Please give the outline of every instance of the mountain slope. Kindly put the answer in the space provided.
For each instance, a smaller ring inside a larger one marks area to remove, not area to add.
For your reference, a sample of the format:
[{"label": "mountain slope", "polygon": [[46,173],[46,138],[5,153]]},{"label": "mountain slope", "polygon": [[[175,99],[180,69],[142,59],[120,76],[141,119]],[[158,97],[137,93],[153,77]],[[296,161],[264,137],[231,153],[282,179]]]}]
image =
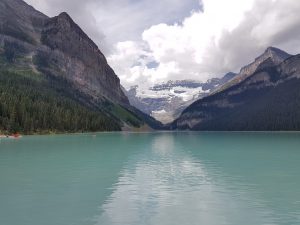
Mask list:
[{"label": "mountain slope", "polygon": [[278,65],[291,56],[291,55],[277,48],[273,47],[268,47],[263,54],[258,57],[251,63],[241,68],[241,69],[238,75],[233,78],[235,79],[229,80],[231,81],[225,83],[222,87],[215,91],[221,91],[225,89],[235,85],[241,82],[247,78],[254,73],[261,64],[268,59],[271,59],[274,64],[274,65]]},{"label": "mountain slope", "polygon": [[183,111],[182,115],[172,123],[172,129],[215,130],[300,130],[300,94],[299,90],[300,86],[300,55],[289,57],[279,65],[277,61],[270,57],[260,63],[254,72],[245,79],[239,83],[198,101],[197,101]]},{"label": "mountain slope", "polygon": [[[121,130],[120,124],[115,120],[109,117],[104,111],[94,110],[79,103],[71,97],[63,88],[67,87],[60,82],[51,83],[41,77],[33,79],[32,76],[40,76],[32,74],[30,71],[22,71],[21,73],[16,71],[0,71],[0,131],[18,132],[27,133],[67,132],[98,131],[106,131]],[[73,91],[71,96],[74,96]]]},{"label": "mountain slope", "polygon": [[39,49],[36,56],[43,60],[43,64],[39,65],[40,70],[54,76],[58,74],[68,79],[72,80],[76,87],[88,94],[96,98],[100,98],[103,96],[112,101],[127,105],[130,103],[121,89],[120,81],[108,64],[104,56],[95,44],[66,13],[62,13],[58,16],[47,20],[41,34],[41,41],[43,45],[49,47],[46,49]]},{"label": "mountain slope", "polygon": [[[128,100],[121,88],[120,81],[108,64],[105,57],[94,43],[71,18],[68,14],[62,13],[57,17],[49,18],[31,7],[21,0],[0,0],[0,54],[1,96],[5,99],[11,99],[0,103],[0,130],[13,132],[18,131],[29,133],[50,131],[59,132],[74,131],[120,130],[124,127],[128,128],[148,125],[153,128],[158,128],[161,124],[150,118],[130,105]],[[57,109],[58,113],[48,112],[47,119],[43,118],[44,108],[49,108]],[[60,125],[53,120],[61,121],[66,113],[69,117],[64,121],[65,125]],[[25,128],[25,116],[32,125]],[[85,119],[86,123],[76,122],[78,117],[84,117],[79,120]],[[13,100],[17,96],[21,101]],[[20,115],[19,108],[24,109]],[[22,101],[26,106],[21,106]],[[50,117],[54,118],[51,123]],[[7,86],[8,82],[12,87]]]}]

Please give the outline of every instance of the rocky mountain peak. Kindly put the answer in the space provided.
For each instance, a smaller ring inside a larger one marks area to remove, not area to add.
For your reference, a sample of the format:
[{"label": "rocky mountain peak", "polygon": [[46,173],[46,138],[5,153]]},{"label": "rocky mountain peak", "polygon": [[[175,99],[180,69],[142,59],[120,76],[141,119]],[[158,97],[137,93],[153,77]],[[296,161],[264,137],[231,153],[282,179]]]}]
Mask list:
[{"label": "rocky mountain peak", "polygon": [[225,83],[229,81],[234,78],[237,74],[232,72],[228,72],[230,73],[225,74],[221,79],[223,83]]},{"label": "rocky mountain peak", "polygon": [[[54,49],[58,47],[63,47],[57,42],[61,42],[65,43],[69,42],[71,44],[73,41],[78,42],[78,39],[81,43],[85,42],[85,44],[91,48],[94,52],[97,52],[101,54],[103,59],[105,59],[104,58],[98,47],[88,36],[73,20],[66,12],[61,12],[58,16],[51,18],[48,20],[44,29],[42,38],[44,38],[43,41],[44,42],[50,47]],[[70,48],[66,48],[65,51],[71,50]]]},{"label": "rocky mountain peak", "polygon": [[269,46],[265,51],[267,54],[268,52],[282,54],[289,55],[289,54],[278,48],[271,46]]},{"label": "rocky mountain peak", "polygon": [[275,65],[277,65],[281,63],[286,59],[291,56],[291,55],[277,48],[273,47],[268,47],[263,54],[256,58],[254,62],[242,68],[240,72],[240,76],[245,77],[247,77],[255,72],[259,65],[269,58],[273,61]]},{"label": "rocky mountain peak", "polygon": [[291,56],[291,55],[280,49],[273,47],[268,47],[265,52],[264,54],[268,55],[274,62],[275,64],[279,64],[289,57]]},{"label": "rocky mountain peak", "polygon": [[67,12],[62,12],[57,16],[53,18],[52,18],[50,23],[53,22],[57,27],[58,28],[65,30],[63,31],[76,32],[76,34],[89,41],[89,44],[93,46],[94,48],[98,48],[98,47],[88,36],[75,22]]},{"label": "rocky mountain peak", "polygon": [[[48,19],[42,31],[41,40],[43,45],[48,46],[51,50],[55,50],[48,59],[52,62],[57,61],[57,58],[62,58],[59,62],[61,68],[64,74],[83,90],[97,99],[99,96],[103,96],[111,100],[124,104],[129,104],[128,100],[121,89],[119,79],[108,64],[106,59],[98,47],[78,25],[73,20],[66,12],[64,12],[55,17]],[[52,74],[56,74],[60,71],[55,72],[51,71]],[[55,54],[60,53],[60,56]],[[54,64],[52,67],[56,67]]]},{"label": "rocky mountain peak", "polygon": [[58,17],[63,18],[65,19],[73,22],[72,18],[71,18],[67,12],[61,12],[58,16]]},{"label": "rocky mountain peak", "polygon": [[281,52],[285,52],[280,49],[272,46],[269,46],[265,51],[265,53],[272,53],[275,52],[273,53],[279,52],[277,53]]},{"label": "rocky mountain peak", "polygon": [[121,104],[128,105],[129,101],[121,89],[119,79],[108,64],[106,59],[98,47],[65,11],[57,16],[50,18],[39,12],[22,0],[0,0],[0,49],[3,48],[1,45],[11,46],[11,51],[14,51],[14,55],[23,60],[20,64],[28,64],[26,56],[33,60],[30,63],[32,67],[48,76],[56,78],[56,77],[64,79],[70,82],[79,90],[97,100],[105,98]]},{"label": "rocky mountain peak", "polygon": [[232,72],[229,72],[225,74],[223,78],[229,79],[234,77],[235,75],[236,77],[236,73]]},{"label": "rocky mountain peak", "polygon": [[83,32],[79,26],[78,26],[67,12],[61,12],[59,15],[53,18],[52,19],[53,22],[55,20],[59,25],[64,26],[62,25],[68,26],[69,29],[74,28],[75,28],[79,31],[82,31]]}]

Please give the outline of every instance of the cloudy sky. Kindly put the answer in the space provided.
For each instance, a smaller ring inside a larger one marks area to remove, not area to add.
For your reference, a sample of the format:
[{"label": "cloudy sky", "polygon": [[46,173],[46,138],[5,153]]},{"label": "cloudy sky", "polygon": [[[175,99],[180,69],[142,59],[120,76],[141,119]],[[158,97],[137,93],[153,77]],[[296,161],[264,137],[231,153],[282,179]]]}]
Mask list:
[{"label": "cloudy sky", "polygon": [[121,79],[123,86],[128,87],[137,84],[151,85],[154,83],[182,79],[195,79],[203,81],[213,77],[219,77],[230,71],[238,72],[241,66],[249,63],[269,46],[279,47],[293,54],[300,53],[300,1],[295,0],[178,0],[65,0],[25,0],[39,10],[50,16],[54,16],[63,11],[68,12],[73,18],[99,46],[107,57],[110,64]]}]

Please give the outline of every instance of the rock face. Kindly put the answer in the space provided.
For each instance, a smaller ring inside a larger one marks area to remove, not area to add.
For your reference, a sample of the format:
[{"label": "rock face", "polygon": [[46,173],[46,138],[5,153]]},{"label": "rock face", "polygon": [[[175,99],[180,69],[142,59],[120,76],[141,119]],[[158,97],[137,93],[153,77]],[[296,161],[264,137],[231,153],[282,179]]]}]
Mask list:
[{"label": "rock face", "polygon": [[286,59],[291,56],[291,55],[277,48],[273,47],[270,47],[266,49],[266,50],[262,55],[256,58],[254,62],[242,68],[240,72],[239,76],[247,77],[253,74],[257,69],[259,65],[265,61],[270,58],[274,64],[275,65],[277,65],[281,63]]},{"label": "rock face", "polygon": [[[0,0],[0,61],[1,69],[7,69],[16,71],[20,73],[23,71],[30,71],[48,81],[48,86],[53,86],[58,83],[64,89],[60,91],[73,101],[78,102],[91,110],[100,111],[108,116],[117,123],[122,123],[127,128],[132,125],[136,127],[141,126],[145,123],[151,126],[160,126],[160,123],[131,106],[128,99],[122,90],[119,79],[107,62],[105,57],[96,45],[71,18],[67,13],[62,13],[56,17],[50,18],[39,12],[21,0]],[[37,77],[31,77],[33,80]]]},{"label": "rock face", "polygon": [[1,0],[0,5],[0,31],[1,35],[6,35],[10,37],[18,39],[28,43],[34,44],[38,44],[40,41],[40,36],[41,30],[45,21],[48,17],[41,13],[37,11],[32,7],[28,5],[22,0]]},{"label": "rock face", "polygon": [[0,4],[1,20],[0,33],[1,47],[10,44],[18,47],[21,50],[15,49],[17,54],[23,56],[28,56],[32,59],[31,63],[41,71],[50,76],[59,76],[71,82],[76,87],[86,94],[91,96],[96,99],[102,99],[103,97],[111,101],[126,105],[129,105],[129,101],[121,89],[120,83],[119,79],[111,68],[107,63],[106,59],[97,46],[81,29],[71,18],[67,13],[61,13],[58,17],[50,18],[35,10],[24,2],[20,0],[2,0]]},{"label": "rock face", "polygon": [[165,83],[155,85],[147,90],[140,90],[139,86],[134,86],[125,93],[128,97],[131,104],[142,111],[152,116],[158,120],[164,123],[168,123],[172,121],[176,118],[180,116],[181,112],[188,106],[195,101],[208,95],[236,76],[236,73],[227,73],[224,77],[220,78],[215,78],[211,79],[206,82],[201,82],[193,80],[185,80],[169,81]]},{"label": "rock face", "polygon": [[270,59],[274,65],[277,65],[281,63],[286,59],[290,57],[291,55],[277,48],[273,47],[268,47],[263,54],[258,57],[251,63],[247,65],[242,68],[237,76],[229,82],[225,83],[223,87],[222,87],[217,91],[220,91],[232,86],[241,82],[254,73],[260,65],[268,59]]},{"label": "rock face", "polygon": [[47,67],[43,69],[53,75],[59,74],[63,74],[65,78],[71,80],[78,88],[94,98],[100,98],[103,96],[112,101],[127,105],[129,105],[129,101],[121,89],[120,81],[111,68],[107,63],[106,59],[97,46],[81,29],[70,17],[67,13],[62,13],[58,16],[47,20],[41,34],[41,43],[51,49],[45,51],[41,50],[39,54],[47,54]]},{"label": "rock face", "polygon": [[[300,86],[300,56],[296,55],[288,58],[282,62],[282,58],[268,57],[252,66],[256,68],[255,71],[240,82],[212,95],[197,101],[184,110],[180,117],[172,123],[172,129],[212,130],[300,130],[300,94],[299,90]],[[242,71],[252,71],[252,69],[242,69]],[[285,59],[287,55],[283,54]],[[266,52],[270,52],[269,48]]]}]

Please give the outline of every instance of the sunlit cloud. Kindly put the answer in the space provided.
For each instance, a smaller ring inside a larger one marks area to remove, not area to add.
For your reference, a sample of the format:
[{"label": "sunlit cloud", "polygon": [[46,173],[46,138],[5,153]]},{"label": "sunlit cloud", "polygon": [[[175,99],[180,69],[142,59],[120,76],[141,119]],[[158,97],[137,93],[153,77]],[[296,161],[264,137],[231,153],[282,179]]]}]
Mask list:
[{"label": "sunlit cloud", "polygon": [[[159,82],[182,79],[193,79],[204,81],[210,78],[221,76],[230,71],[237,72],[244,65],[249,63],[269,46],[275,46],[294,54],[300,52],[300,47],[294,44],[299,41],[300,36],[300,32],[298,28],[300,25],[300,19],[298,15],[300,8],[300,2],[289,0],[247,0],[243,1],[235,0],[204,0],[203,5],[204,11],[200,10],[193,12],[180,23],[175,23],[171,25],[163,23],[155,25],[143,32],[142,37],[143,41],[135,44],[134,46],[139,49],[148,52],[143,54],[143,60],[145,60],[144,55],[157,62],[157,68],[150,68],[146,65],[142,64],[132,70],[132,67],[124,71],[119,70],[116,65],[118,65],[118,60],[115,60],[116,56],[129,61],[133,59],[128,54],[124,54],[116,44],[114,54],[109,57],[109,61],[116,70],[117,74],[121,75],[123,84],[128,87],[146,80],[148,85]],[[136,71],[139,71],[139,75],[136,75]],[[130,63],[126,65],[128,67]]]}]

